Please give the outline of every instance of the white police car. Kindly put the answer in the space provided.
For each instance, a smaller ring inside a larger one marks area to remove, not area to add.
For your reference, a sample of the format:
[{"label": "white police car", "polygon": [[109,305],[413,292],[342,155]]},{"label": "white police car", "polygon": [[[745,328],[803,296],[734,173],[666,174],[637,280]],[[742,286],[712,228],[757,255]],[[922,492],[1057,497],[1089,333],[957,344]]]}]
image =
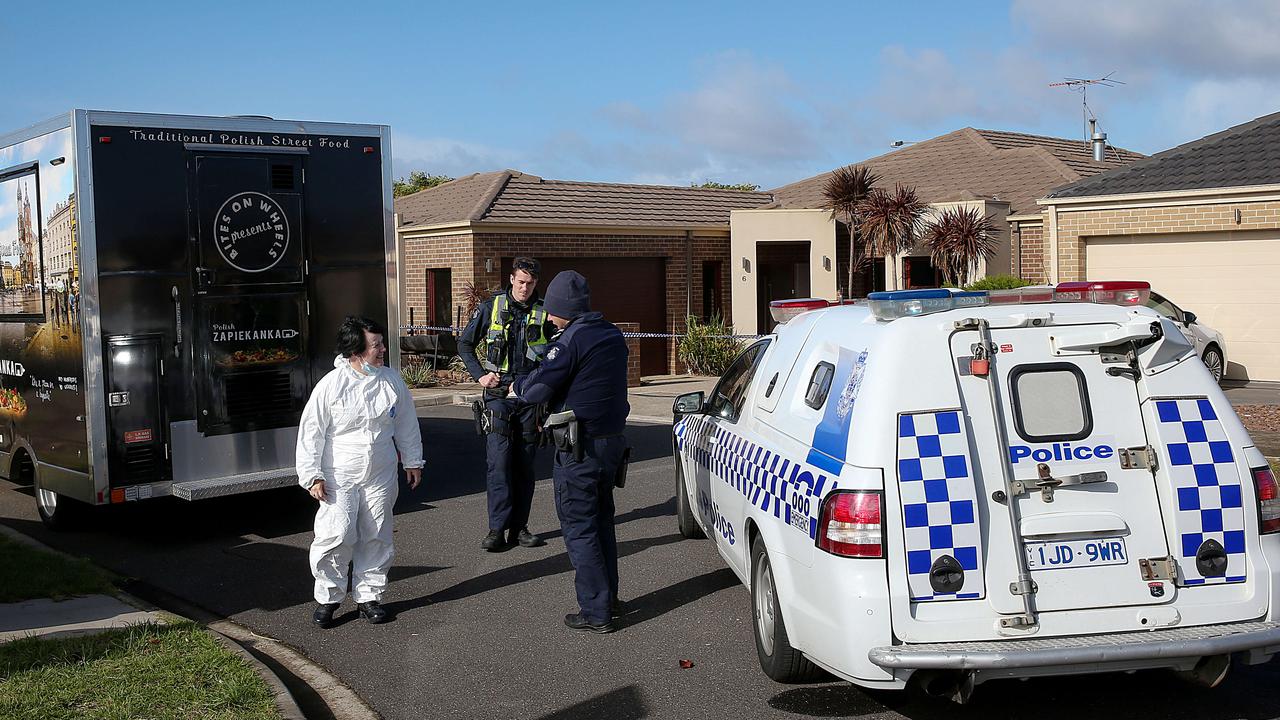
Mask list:
[{"label": "white police car", "polygon": [[842,306],[819,300],[774,302],[777,332],[752,344],[732,363],[708,399],[699,392],[677,398],[675,433],[679,530],[687,537],[712,536],[722,557],[751,590],[756,645],[762,668],[774,680],[793,681],[819,677],[819,667],[864,687],[901,688],[915,675],[931,689],[965,700],[976,684],[988,679],[1168,667],[1208,685],[1222,680],[1232,655],[1260,663],[1280,649],[1280,486],[1231,407],[1181,331],[1146,306],[1147,283],[1105,282],[985,293],[934,290],[875,293],[865,305]]}]

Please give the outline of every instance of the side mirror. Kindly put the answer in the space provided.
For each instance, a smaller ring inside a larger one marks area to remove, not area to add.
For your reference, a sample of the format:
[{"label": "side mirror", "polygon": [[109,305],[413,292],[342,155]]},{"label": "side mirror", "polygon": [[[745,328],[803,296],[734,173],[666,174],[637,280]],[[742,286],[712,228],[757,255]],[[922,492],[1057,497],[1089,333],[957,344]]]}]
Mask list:
[{"label": "side mirror", "polygon": [[705,401],[705,394],[701,391],[681,395],[676,398],[673,404],[673,413],[676,415],[681,415],[697,413],[702,411]]},{"label": "side mirror", "polygon": [[1187,311],[1183,312],[1184,323],[1188,325],[1196,324],[1197,320],[1197,316],[1193,312]]}]

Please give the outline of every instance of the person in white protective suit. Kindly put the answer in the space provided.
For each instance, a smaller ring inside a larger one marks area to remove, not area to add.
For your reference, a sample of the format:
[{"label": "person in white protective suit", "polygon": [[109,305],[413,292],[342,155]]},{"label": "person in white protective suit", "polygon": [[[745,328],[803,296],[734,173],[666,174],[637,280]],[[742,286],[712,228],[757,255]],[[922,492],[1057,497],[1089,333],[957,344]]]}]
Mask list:
[{"label": "person in white protective suit", "polygon": [[300,482],[319,503],[310,553],[316,603],[312,621],[320,627],[329,628],[348,588],[347,568],[350,562],[352,594],[361,617],[374,624],[391,619],[380,603],[393,555],[393,509],[398,493],[397,450],[411,490],[419,485],[423,465],[422,444],[415,407],[409,389],[398,373],[385,366],[385,330],[369,318],[347,317],[339,328],[335,367],[316,384],[301,417],[296,448],[296,468]]}]

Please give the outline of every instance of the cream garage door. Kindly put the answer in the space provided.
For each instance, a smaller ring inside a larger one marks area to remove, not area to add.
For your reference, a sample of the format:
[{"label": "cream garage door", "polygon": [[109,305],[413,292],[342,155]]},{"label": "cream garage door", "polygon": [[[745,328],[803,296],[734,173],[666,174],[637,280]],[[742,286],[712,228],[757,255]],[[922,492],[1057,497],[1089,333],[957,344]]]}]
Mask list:
[{"label": "cream garage door", "polygon": [[1280,299],[1273,289],[1280,276],[1280,231],[1197,233],[1145,236],[1088,238],[1086,242],[1086,277],[1091,280],[1142,279],[1177,305],[1196,314],[1198,321],[1221,332],[1226,340],[1227,376],[1235,379],[1280,380]]}]

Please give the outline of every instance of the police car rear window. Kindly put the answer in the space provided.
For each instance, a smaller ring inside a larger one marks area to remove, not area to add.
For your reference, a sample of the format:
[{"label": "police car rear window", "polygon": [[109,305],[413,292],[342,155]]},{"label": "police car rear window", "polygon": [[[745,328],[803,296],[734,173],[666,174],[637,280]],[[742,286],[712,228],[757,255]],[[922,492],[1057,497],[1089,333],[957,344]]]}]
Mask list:
[{"label": "police car rear window", "polygon": [[1091,434],[1093,423],[1085,379],[1078,367],[1068,363],[1047,363],[1035,365],[1023,365],[1014,368],[1010,375],[1011,394],[1016,430],[1023,439],[1035,442],[1044,442],[1081,439]]},{"label": "police car rear window", "polygon": [[808,406],[814,409],[820,409],[824,404],[830,389],[835,369],[830,362],[820,362],[814,369],[810,382],[806,391],[805,402]]}]

